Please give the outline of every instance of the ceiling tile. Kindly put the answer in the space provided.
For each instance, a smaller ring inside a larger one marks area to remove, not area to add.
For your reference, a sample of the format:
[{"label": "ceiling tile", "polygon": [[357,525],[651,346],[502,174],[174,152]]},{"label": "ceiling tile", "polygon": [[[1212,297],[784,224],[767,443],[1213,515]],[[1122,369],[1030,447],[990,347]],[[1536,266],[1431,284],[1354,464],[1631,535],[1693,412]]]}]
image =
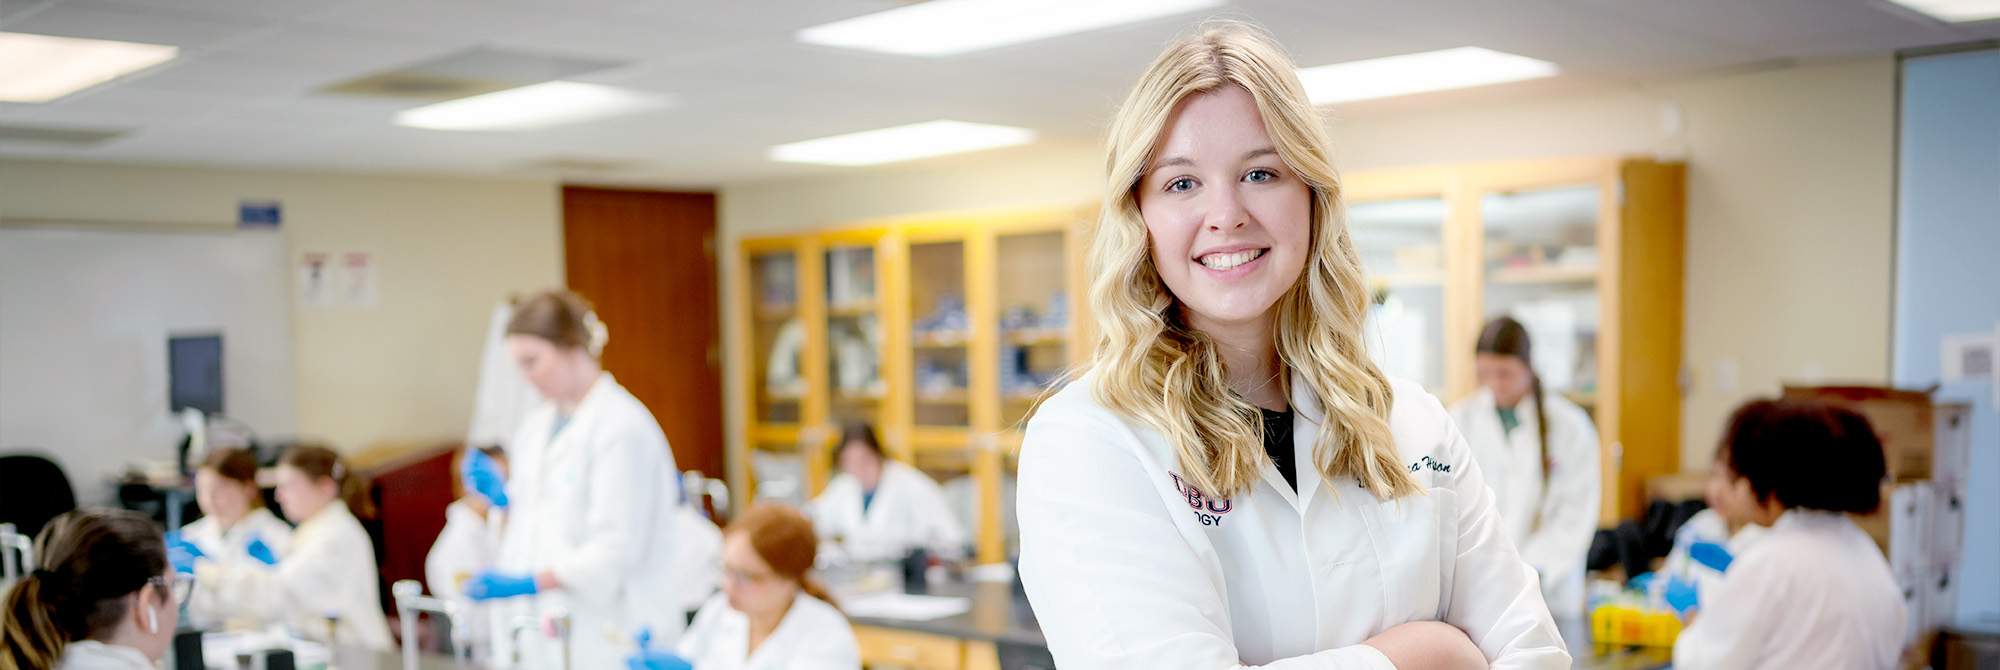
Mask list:
[{"label": "ceiling tile", "polygon": [[9,31],[87,38],[171,45],[187,48],[199,48],[251,33],[269,22],[252,19],[229,19],[209,20],[167,17],[143,12],[100,8],[79,3],[65,3],[51,6],[9,26]]},{"label": "ceiling tile", "polygon": [[319,14],[300,23],[305,26],[322,26],[343,28],[375,34],[401,36],[443,41],[491,40],[536,29],[553,22],[565,19],[568,15],[555,8],[540,11],[495,5],[490,3],[449,0],[391,0],[383,2],[360,3]]}]

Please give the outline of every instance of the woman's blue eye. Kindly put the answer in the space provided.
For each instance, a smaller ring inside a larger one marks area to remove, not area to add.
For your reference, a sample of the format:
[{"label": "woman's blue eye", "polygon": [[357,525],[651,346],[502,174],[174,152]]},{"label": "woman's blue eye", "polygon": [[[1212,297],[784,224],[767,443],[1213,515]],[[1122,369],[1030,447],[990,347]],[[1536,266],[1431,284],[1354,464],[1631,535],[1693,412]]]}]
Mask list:
[{"label": "woman's blue eye", "polygon": [[1194,187],[1194,181],[1189,178],[1181,178],[1170,182],[1166,188],[1169,192],[1184,192]]},{"label": "woman's blue eye", "polygon": [[1251,171],[1245,178],[1245,179],[1254,183],[1262,183],[1274,180],[1278,177],[1275,173],[1269,170],[1260,169]]}]

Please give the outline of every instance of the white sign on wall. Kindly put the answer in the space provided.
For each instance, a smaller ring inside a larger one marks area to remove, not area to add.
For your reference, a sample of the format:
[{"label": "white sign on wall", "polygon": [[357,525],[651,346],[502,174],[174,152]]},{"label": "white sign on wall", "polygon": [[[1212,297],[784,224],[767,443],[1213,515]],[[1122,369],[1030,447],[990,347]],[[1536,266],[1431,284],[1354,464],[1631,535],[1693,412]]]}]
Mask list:
[{"label": "white sign on wall", "polygon": [[350,307],[371,308],[377,304],[379,289],[379,277],[377,271],[376,258],[372,252],[351,250],[342,253],[340,260],[340,290],[343,304]]}]

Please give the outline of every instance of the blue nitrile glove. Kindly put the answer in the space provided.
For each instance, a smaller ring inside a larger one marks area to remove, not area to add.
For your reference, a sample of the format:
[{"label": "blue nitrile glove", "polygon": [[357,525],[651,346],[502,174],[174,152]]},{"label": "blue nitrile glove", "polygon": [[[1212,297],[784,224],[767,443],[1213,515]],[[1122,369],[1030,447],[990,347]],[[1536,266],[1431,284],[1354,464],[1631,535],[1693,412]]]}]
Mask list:
[{"label": "blue nitrile glove", "polygon": [[653,649],[650,645],[651,639],[650,628],[643,629],[636,637],[638,648],[626,661],[627,670],[693,670],[691,663],[667,649]]},{"label": "blue nitrile glove", "polygon": [[494,507],[503,509],[508,506],[508,499],[505,492],[505,478],[500,471],[498,463],[490,456],[478,449],[470,449],[462,463],[461,474],[464,487],[482,496]]},{"label": "blue nitrile glove", "polygon": [[1700,564],[1721,572],[1725,571],[1733,561],[1733,557],[1726,548],[1718,544],[1709,542],[1698,542],[1690,545],[1688,554],[1690,558]]},{"label": "blue nitrile glove", "polygon": [[1651,582],[1658,576],[1653,572],[1647,572],[1630,577],[1627,583],[1627,588],[1645,592],[1650,591],[1649,587]]},{"label": "blue nitrile glove", "polygon": [[279,562],[272,549],[262,541],[260,537],[253,537],[246,549],[248,555],[267,566],[274,566]]},{"label": "blue nitrile glove", "polygon": [[195,560],[206,556],[196,545],[184,540],[177,530],[166,535],[165,540],[170,563],[178,573],[193,574]]},{"label": "blue nitrile glove", "polygon": [[463,590],[466,596],[474,600],[484,600],[536,594],[538,588],[533,574],[505,575],[489,571],[481,571],[466,581]]},{"label": "blue nitrile glove", "polygon": [[1694,582],[1682,579],[1677,576],[1669,576],[1664,590],[1664,598],[1667,604],[1683,617],[1691,609],[1698,605],[1698,592]]}]

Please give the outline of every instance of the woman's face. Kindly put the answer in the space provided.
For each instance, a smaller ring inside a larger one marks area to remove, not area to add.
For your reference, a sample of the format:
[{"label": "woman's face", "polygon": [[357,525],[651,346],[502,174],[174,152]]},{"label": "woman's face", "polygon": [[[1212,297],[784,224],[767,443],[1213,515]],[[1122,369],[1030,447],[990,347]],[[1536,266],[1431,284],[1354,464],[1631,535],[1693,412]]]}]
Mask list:
[{"label": "woman's face", "polygon": [[1186,309],[1190,324],[1203,329],[1268,322],[1273,305],[1299,280],[1310,251],[1311,192],[1309,186],[1279,157],[1252,95],[1241,86],[1227,85],[1215,91],[1191,95],[1176,106],[1153,153],[1153,161],[1137,184],[1137,202],[1150,236],[1152,257],[1164,284]]},{"label": "woman's face", "polygon": [[506,338],[506,346],[510,356],[520,368],[524,376],[544,398],[564,398],[578,385],[578,378],[583,375],[583,359],[587,358],[580,351],[559,347],[546,339],[529,335],[511,335]]},{"label": "woman's face", "polygon": [[1479,384],[1492,392],[1497,406],[1502,408],[1515,407],[1532,389],[1532,374],[1525,362],[1516,356],[1485,353],[1478,353],[1475,362],[1476,374]]},{"label": "woman's face", "polygon": [[1705,487],[1704,500],[1708,506],[1722,516],[1732,531],[1752,522],[1759,504],[1747,478],[1740,477],[1728,466],[1728,453],[1720,450],[1710,468],[1710,475]]},{"label": "woman's face", "polygon": [[800,585],[794,580],[777,575],[756,551],[747,534],[738,532],[725,535],[721,586],[727,597],[731,608],[749,615],[760,615],[781,611],[793,601]]},{"label": "woman's face", "polygon": [[860,442],[848,442],[840,451],[838,457],[839,466],[843,472],[853,477],[864,490],[874,490],[879,485],[884,466],[883,459],[876,452]]},{"label": "woman's face", "polygon": [[314,478],[291,465],[281,464],[276,471],[275,497],[285,512],[287,518],[296,523],[301,523],[317,514],[337,498],[336,483],[330,478]]},{"label": "woman's face", "polygon": [[223,476],[218,472],[208,467],[197,470],[194,479],[197,502],[203,513],[231,524],[245,516],[252,507],[253,496],[259,495],[256,487]]}]

